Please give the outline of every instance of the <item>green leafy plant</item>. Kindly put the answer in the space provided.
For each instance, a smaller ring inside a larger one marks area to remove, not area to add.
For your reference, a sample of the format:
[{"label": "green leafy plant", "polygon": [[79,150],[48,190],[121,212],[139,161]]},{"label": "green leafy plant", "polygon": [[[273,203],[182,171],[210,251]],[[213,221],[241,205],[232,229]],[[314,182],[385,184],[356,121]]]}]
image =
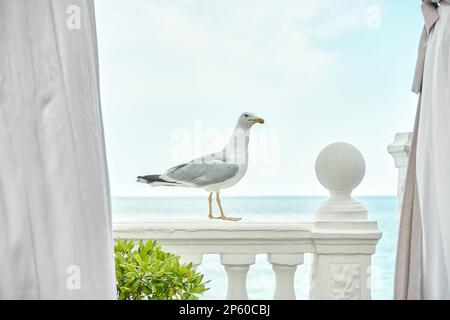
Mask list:
[{"label": "green leafy plant", "polygon": [[197,300],[201,294],[208,290],[205,285],[209,282],[203,281],[203,275],[197,272],[192,266],[192,264],[181,264],[179,256],[162,251],[161,247],[154,241],[148,241],[145,243],[141,240],[137,243],[132,240],[117,240],[115,247],[115,258],[118,300]]}]

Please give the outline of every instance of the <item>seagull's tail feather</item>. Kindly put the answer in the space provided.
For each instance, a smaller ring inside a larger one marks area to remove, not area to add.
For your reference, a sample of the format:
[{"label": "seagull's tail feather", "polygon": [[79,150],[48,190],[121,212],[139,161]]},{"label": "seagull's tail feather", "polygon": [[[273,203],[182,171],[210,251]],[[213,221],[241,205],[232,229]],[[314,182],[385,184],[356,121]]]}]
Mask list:
[{"label": "seagull's tail feather", "polygon": [[165,180],[160,176],[162,175],[148,175],[146,176],[138,176],[137,178],[137,182],[148,184],[149,184],[153,187],[160,186],[182,186],[178,183]]}]

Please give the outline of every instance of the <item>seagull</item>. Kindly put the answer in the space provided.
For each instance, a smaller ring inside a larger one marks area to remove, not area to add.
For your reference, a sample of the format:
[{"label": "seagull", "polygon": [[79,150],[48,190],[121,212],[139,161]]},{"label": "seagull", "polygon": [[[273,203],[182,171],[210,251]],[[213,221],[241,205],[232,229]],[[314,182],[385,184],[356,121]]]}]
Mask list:
[{"label": "seagull", "polygon": [[[221,151],[203,156],[171,168],[162,174],[141,176],[137,177],[137,182],[148,184],[153,187],[162,186],[195,188],[202,189],[209,192],[208,202],[209,208],[208,219],[218,219],[232,221],[238,221],[242,218],[227,217],[224,213],[220,198],[220,191],[233,186],[239,182],[244,176],[248,167],[248,148],[251,128],[256,124],[264,124],[265,120],[251,113],[247,112],[240,115],[233,133],[228,143]],[[216,193],[216,201],[220,211],[220,217],[214,217],[212,213],[213,193]]]}]

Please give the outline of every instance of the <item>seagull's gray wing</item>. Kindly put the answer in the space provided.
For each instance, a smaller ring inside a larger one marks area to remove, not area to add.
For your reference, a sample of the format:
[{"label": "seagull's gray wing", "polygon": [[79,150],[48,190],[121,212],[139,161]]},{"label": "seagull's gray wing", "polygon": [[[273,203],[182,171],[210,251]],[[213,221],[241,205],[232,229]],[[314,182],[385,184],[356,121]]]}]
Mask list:
[{"label": "seagull's gray wing", "polygon": [[171,168],[165,173],[164,177],[175,182],[186,184],[196,187],[204,187],[210,185],[221,183],[234,177],[238,172],[239,166],[235,164],[227,163],[221,160],[214,160],[205,162],[199,159]]}]

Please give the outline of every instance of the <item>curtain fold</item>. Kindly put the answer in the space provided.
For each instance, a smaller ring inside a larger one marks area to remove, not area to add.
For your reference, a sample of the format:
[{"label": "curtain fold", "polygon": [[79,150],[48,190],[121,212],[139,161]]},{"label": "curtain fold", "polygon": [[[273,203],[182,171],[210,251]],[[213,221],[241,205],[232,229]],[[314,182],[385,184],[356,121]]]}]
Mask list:
[{"label": "curtain fold", "polygon": [[421,299],[422,249],[421,214],[417,189],[416,168],[416,161],[417,139],[421,107],[421,97],[419,97],[419,101],[417,109],[412,142],[410,152],[407,174],[401,209],[397,250],[394,291],[394,299],[399,300],[417,300]]},{"label": "curtain fold", "polygon": [[[115,299],[115,286],[112,231],[109,186],[100,100],[94,6],[92,0],[0,0],[0,290],[0,298],[29,299]],[[79,26],[69,23],[79,19]]]},{"label": "curtain fold", "polygon": [[416,92],[420,92],[420,105],[418,109],[402,206],[397,257],[394,298],[399,299],[450,299],[450,239],[448,229],[450,225],[450,198],[448,194],[450,187],[450,169],[447,161],[450,147],[448,120],[450,115],[449,103],[450,99],[450,91],[448,85],[448,75],[450,71],[450,0],[422,0],[422,8],[425,20],[425,25],[420,44],[414,86]]}]

